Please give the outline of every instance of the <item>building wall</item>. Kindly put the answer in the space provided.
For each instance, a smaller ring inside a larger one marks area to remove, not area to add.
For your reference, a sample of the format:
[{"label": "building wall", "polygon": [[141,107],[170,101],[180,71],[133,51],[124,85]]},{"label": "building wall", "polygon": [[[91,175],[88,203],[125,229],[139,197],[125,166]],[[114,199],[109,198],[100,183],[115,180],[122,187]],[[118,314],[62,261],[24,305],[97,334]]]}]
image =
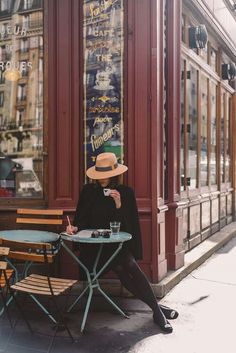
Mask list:
[{"label": "building wall", "polygon": [[[232,149],[231,162],[232,183],[229,189],[217,188],[206,193],[198,190],[181,190],[181,154],[181,53],[187,55],[181,46],[182,0],[130,0],[125,2],[124,117],[124,162],[130,168],[125,176],[125,182],[134,188],[137,200],[143,239],[144,256],[140,263],[151,282],[156,283],[166,276],[168,270],[174,270],[184,265],[184,253],[234,218],[235,202],[235,143],[231,134]],[[44,147],[42,152],[44,163],[44,200],[20,200],[0,199],[0,220],[2,229],[11,228],[15,220],[15,211],[18,206],[60,208],[65,211],[64,229],[66,225],[66,215],[73,217],[80,191],[83,185],[85,172],[84,168],[83,85],[83,69],[82,2],[75,0],[45,0],[44,15]],[[78,268],[64,252],[61,258],[61,273],[72,277],[78,273]],[[235,128],[236,106],[234,93],[232,103],[232,132]],[[198,1],[190,1],[188,11],[199,13],[199,5]],[[211,25],[207,13],[201,12],[201,21],[205,18],[212,32]]]},{"label": "building wall", "polygon": [[[163,199],[163,190],[159,188],[164,184],[158,179],[162,178],[163,167],[161,163],[162,135],[159,127],[162,122],[162,109],[163,72],[162,68],[163,54],[162,40],[163,22],[156,19],[162,18],[162,3],[151,0],[145,1],[133,1],[126,2],[125,15],[125,97],[124,101],[125,151],[125,162],[129,168],[125,181],[134,188],[137,200],[143,237],[144,258],[141,265],[151,280],[156,281],[166,274],[164,214]],[[48,87],[48,96],[46,100],[48,107],[48,129],[49,133],[48,156],[49,174],[48,205],[51,209],[60,207],[73,214],[84,178],[83,161],[83,110],[82,47],[82,30],[80,26],[82,14],[78,1],[54,1],[48,1],[48,7],[46,35],[48,48],[46,68]]]}]

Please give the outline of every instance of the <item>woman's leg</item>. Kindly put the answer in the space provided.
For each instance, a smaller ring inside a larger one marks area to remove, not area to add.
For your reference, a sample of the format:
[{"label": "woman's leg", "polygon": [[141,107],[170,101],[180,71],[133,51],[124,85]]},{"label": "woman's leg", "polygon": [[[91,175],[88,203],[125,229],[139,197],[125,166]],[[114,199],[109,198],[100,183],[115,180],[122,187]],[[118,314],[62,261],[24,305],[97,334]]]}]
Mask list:
[{"label": "woman's leg", "polygon": [[[117,266],[114,270],[119,278],[123,286],[132,294],[137,298],[141,300],[147,304],[148,305],[147,299],[146,296],[142,296],[142,293],[139,292],[136,287],[132,277],[126,272],[122,266]],[[161,304],[158,304],[161,310],[167,319],[176,319],[179,315],[177,311]]]},{"label": "woman's leg", "polygon": [[154,322],[160,326],[165,332],[172,332],[172,328],[170,324],[166,319],[159,306],[157,302],[153,291],[147,278],[138,265],[136,261],[132,255],[126,252],[122,257],[120,264],[114,270],[117,274],[124,285],[128,290],[147,304],[153,311],[153,316]]},{"label": "woman's leg", "polygon": [[[136,287],[132,277],[126,272],[122,266],[117,266],[114,270],[115,274],[116,273],[120,280],[123,286],[132,294],[137,298],[139,299],[148,305],[147,299],[146,296],[142,296],[142,293],[139,292]],[[158,304],[161,310],[167,319],[176,319],[179,315],[177,311],[170,308],[161,304]]]}]

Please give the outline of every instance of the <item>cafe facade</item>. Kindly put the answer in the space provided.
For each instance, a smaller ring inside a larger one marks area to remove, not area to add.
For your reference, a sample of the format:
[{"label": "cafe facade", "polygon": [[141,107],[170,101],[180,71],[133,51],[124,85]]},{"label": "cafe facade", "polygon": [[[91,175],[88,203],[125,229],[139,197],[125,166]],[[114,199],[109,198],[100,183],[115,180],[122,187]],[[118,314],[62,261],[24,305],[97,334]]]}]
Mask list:
[{"label": "cafe facade", "polygon": [[[166,276],[169,270],[176,270],[184,265],[185,253],[235,219],[235,143],[234,138],[236,111],[235,79],[236,47],[235,29],[236,25],[236,6],[233,0],[218,1],[218,9],[214,1],[192,0],[27,0],[2,0],[0,10],[0,226],[2,230],[15,227],[15,212],[18,207],[63,209],[66,223],[66,216],[73,217],[81,188],[86,181],[85,170],[93,165],[97,154],[107,151],[114,152],[120,162],[128,165],[128,171],[124,176],[124,181],[135,190],[141,226],[143,243],[143,260],[139,263],[153,284],[157,283]],[[65,256],[61,256],[63,274],[74,276],[78,268]]]}]

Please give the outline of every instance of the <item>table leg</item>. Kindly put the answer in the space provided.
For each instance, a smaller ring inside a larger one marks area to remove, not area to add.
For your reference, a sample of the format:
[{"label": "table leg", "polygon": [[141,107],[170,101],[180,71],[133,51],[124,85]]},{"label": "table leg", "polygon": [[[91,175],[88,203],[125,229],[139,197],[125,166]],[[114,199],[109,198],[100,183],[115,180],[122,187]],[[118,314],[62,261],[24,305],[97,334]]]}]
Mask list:
[{"label": "table leg", "polygon": [[[96,268],[99,261],[103,246],[101,243],[94,263],[92,275],[88,270],[86,271],[87,279],[89,274],[90,281],[87,282],[88,284],[84,289],[82,292],[71,305],[68,309],[67,312],[70,312],[73,308],[79,301],[81,299],[88,289],[89,288],[95,287],[96,286],[92,286],[92,284],[96,278],[95,279],[96,272]],[[79,262],[77,256],[77,262]],[[84,266],[83,269],[87,268],[83,265]],[[72,253],[73,255],[75,254],[73,253]],[[73,258],[75,258],[74,255]],[[81,265],[81,262],[80,263]]]},{"label": "table leg", "polygon": [[98,286],[98,289],[99,291],[112,306],[121,314],[126,318],[128,318],[130,317],[126,314],[124,312],[119,306],[115,304],[113,300],[102,290],[100,286]]},{"label": "table leg", "polygon": [[90,306],[93,293],[93,288],[91,287],[89,287],[89,293],[85,309],[82,321],[81,328],[81,332],[83,332],[86,322]]},{"label": "table leg", "polygon": [[83,317],[81,327],[81,332],[83,332],[86,322],[91,302],[94,288],[98,288],[99,291],[110,304],[121,314],[125,317],[129,318],[112,300],[101,288],[98,279],[99,277],[117,255],[122,247],[123,243],[119,243],[118,247],[112,255],[97,273],[97,268],[104,244],[101,242],[93,267],[93,271],[91,274],[87,268],[71,250],[61,239],[61,244],[65,249],[79,265],[83,268],[86,273],[88,285],[85,288],[72,304],[66,312],[70,312],[86,292],[89,288],[89,293]]},{"label": "table leg", "polygon": [[[67,312],[70,312],[73,308],[83,296],[90,287],[90,290],[89,297],[91,296],[92,297],[91,291],[92,285],[91,276],[87,268],[63,241],[61,238],[61,244],[62,246],[71,256],[84,270],[86,274],[87,278],[87,282],[88,284],[86,287],[79,296],[72,304],[67,310]],[[88,311],[88,309],[90,305],[91,300],[91,298],[89,303],[89,305],[87,300],[86,310]],[[87,315],[86,313],[86,317],[84,313],[84,316],[86,319]],[[93,288],[92,291],[93,293]],[[88,299],[89,301],[89,298]],[[83,320],[84,322],[84,319]],[[85,326],[85,323],[84,324]]]},{"label": "table leg", "polygon": [[[112,255],[99,271],[96,274],[96,272],[98,261],[95,261],[93,269],[93,274],[92,283],[96,282],[96,286],[99,291],[105,298],[118,312],[124,316],[124,317],[129,318],[118,306],[101,288],[98,279],[100,275],[107,267],[111,262],[117,255],[120,251],[122,247],[123,243],[120,243],[115,251]],[[103,245],[102,243],[99,249],[99,256],[98,260],[99,260],[101,252],[102,252]]]},{"label": "table leg", "polygon": [[[98,272],[97,274],[96,272],[93,278],[93,281],[95,281],[102,273],[108,266],[111,262],[117,255],[120,251],[123,245],[123,243],[119,243],[118,247],[117,248],[110,258],[108,260]],[[102,246],[101,246],[99,250],[101,249],[102,251]],[[104,244],[100,244],[102,245]]]}]

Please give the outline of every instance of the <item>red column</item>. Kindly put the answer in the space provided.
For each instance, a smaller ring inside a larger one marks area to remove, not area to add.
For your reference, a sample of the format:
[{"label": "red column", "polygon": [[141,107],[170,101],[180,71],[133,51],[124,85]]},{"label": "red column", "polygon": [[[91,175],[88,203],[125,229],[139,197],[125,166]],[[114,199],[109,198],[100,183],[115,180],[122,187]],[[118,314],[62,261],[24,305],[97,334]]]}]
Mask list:
[{"label": "red column", "polygon": [[181,1],[171,0],[166,1],[166,17],[167,21],[166,26],[166,90],[166,111],[167,145],[167,157],[166,192],[168,210],[166,214],[166,253],[169,269],[176,269],[184,265],[184,254],[182,234],[182,211],[179,204],[180,196],[180,133],[181,97],[180,98],[181,88],[180,82],[181,76],[181,20],[182,16]]},{"label": "red column", "polygon": [[167,264],[165,256],[165,209],[163,197],[163,155],[162,151],[163,141],[163,53],[162,36],[163,30],[162,1],[152,0],[143,1],[129,0],[127,4],[127,21],[128,19],[126,58],[127,80],[125,100],[125,137],[127,149],[126,158],[129,167],[128,174],[128,183],[134,187],[137,199],[143,239],[144,258],[140,264],[152,282],[156,283],[165,276],[167,269]]},{"label": "red column", "polygon": [[71,0],[66,1],[60,0],[49,0],[47,4],[45,36],[45,47],[47,52],[45,65],[45,69],[48,73],[46,82],[47,92],[45,96],[45,106],[49,108],[46,113],[48,117],[48,162],[49,166],[48,171],[48,206],[54,208],[74,209],[78,198],[78,194],[83,179],[83,172],[81,172],[83,164],[83,139],[83,124],[82,103],[83,95],[81,83],[83,77],[81,71],[83,57],[82,52],[80,53],[82,33],[79,28],[81,12],[79,7],[80,2]]},{"label": "red column", "polygon": [[164,204],[164,187],[163,178],[164,168],[163,151],[164,147],[163,134],[164,125],[163,118],[164,80],[164,48],[163,44],[164,22],[164,14],[163,1],[152,0],[151,5],[151,128],[151,150],[152,172],[151,174],[152,196],[152,264],[153,282],[155,283],[164,278],[167,272],[167,264],[165,248],[166,248],[165,239],[165,216],[167,208]]}]

